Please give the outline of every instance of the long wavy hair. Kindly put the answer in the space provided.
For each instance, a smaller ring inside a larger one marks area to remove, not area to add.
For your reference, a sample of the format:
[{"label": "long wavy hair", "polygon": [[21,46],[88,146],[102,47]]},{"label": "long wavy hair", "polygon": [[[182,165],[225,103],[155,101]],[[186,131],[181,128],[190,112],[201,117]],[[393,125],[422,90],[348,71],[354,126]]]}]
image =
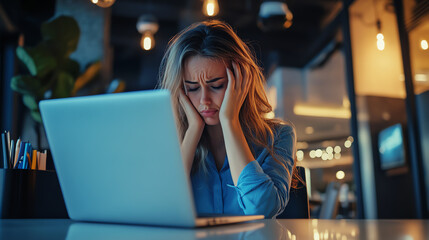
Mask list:
[{"label": "long wavy hair", "polygon": [[[289,175],[291,175],[284,163],[278,159],[282,157],[274,153],[274,142],[275,134],[274,129],[277,124],[286,124],[278,119],[269,119],[264,116],[273,110],[268,101],[264,88],[265,79],[254,54],[246,44],[236,35],[231,26],[223,22],[216,20],[210,20],[193,24],[179,33],[171,39],[162,61],[160,69],[160,76],[158,88],[169,89],[173,100],[173,106],[180,139],[183,140],[186,131],[188,127],[188,122],[185,113],[178,100],[180,90],[183,86],[184,76],[184,64],[187,59],[193,56],[200,56],[220,60],[226,63],[234,61],[248,70],[248,79],[250,83],[249,91],[239,112],[239,119],[246,139],[254,155],[256,150],[251,145],[266,148],[275,160],[285,168]],[[208,144],[207,135],[204,130],[197,148],[192,169],[194,171],[199,168],[207,173],[207,164],[205,160],[208,153]],[[294,157],[293,169],[295,169],[296,162]],[[295,149],[292,150],[293,157],[295,153]],[[291,185],[296,185],[294,179]]]}]

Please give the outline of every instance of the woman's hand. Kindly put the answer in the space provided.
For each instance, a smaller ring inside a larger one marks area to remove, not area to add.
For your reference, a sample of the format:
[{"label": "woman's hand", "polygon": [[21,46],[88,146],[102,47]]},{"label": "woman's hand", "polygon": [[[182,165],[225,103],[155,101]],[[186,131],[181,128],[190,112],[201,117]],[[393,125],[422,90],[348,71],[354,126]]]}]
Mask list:
[{"label": "woman's hand", "polygon": [[179,95],[179,102],[184,110],[188,121],[188,128],[185,133],[184,137],[181,143],[181,148],[182,158],[188,175],[190,174],[196,150],[204,129],[205,123],[204,121],[182,89],[181,88]]},{"label": "woman's hand", "polygon": [[230,168],[231,176],[235,185],[237,185],[238,179],[242,171],[247,164],[255,160],[248,145],[239,121],[239,112],[249,91],[250,86],[250,82],[248,78],[250,70],[233,62],[232,64],[235,74],[227,67],[228,83],[224,98],[220,110],[220,118],[226,151]]},{"label": "woman's hand", "polygon": [[205,123],[203,119],[193,105],[187,95],[185,95],[184,90],[180,88],[179,97],[179,102],[182,107],[183,108],[187,118],[188,122],[188,129],[190,128],[199,129],[203,129],[205,125]]},{"label": "woman's hand", "polygon": [[234,74],[228,67],[226,68],[228,79],[228,83],[227,88],[225,92],[224,98],[219,112],[220,121],[223,122],[227,121],[232,122],[239,122],[239,113],[241,108],[248,93],[250,85],[250,82],[248,78],[248,70],[242,66],[240,66],[236,63],[232,61],[232,66],[234,70]]}]

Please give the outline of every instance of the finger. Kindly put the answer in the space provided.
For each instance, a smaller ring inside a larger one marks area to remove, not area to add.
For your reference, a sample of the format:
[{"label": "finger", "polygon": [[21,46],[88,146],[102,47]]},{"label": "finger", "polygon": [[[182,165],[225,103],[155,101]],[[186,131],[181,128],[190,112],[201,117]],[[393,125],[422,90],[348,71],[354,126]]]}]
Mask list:
[{"label": "finger", "polygon": [[181,105],[184,110],[188,110],[189,105],[191,104],[189,99],[185,94],[183,89],[180,89],[179,94],[179,101]]},{"label": "finger", "polygon": [[186,96],[183,88],[182,87],[179,91],[179,98],[180,100],[184,98]]},{"label": "finger", "polygon": [[241,91],[242,79],[242,75],[240,66],[235,62],[233,60],[232,64],[234,69],[235,77],[235,89],[240,89]]},{"label": "finger", "polygon": [[184,96],[184,91],[185,90],[181,89],[179,90],[179,94],[178,98],[179,102],[182,107],[183,109],[184,107],[184,102],[183,104],[184,98],[183,100]]},{"label": "finger", "polygon": [[232,72],[227,66],[226,68],[228,80],[227,88],[226,91],[228,91],[228,89],[234,89],[235,85],[235,77],[234,77]]}]

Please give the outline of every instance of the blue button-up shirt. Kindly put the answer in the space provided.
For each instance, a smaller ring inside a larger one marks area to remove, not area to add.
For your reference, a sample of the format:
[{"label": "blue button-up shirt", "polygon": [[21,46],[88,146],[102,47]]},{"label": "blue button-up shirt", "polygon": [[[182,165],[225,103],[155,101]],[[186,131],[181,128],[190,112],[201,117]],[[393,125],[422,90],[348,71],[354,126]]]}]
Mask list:
[{"label": "blue button-up shirt", "polygon": [[[195,204],[199,214],[212,213],[218,213],[238,215],[263,215],[267,218],[275,217],[283,211],[289,199],[289,190],[292,176],[291,175],[294,163],[295,145],[295,135],[292,127],[288,125],[280,125],[275,129],[274,150],[278,156],[276,160],[280,160],[284,165],[284,167],[272,158],[267,149],[259,148],[255,148],[255,161],[248,163],[242,171],[235,187],[232,179],[227,156],[220,171],[217,170],[213,155],[209,152],[205,161],[207,162],[207,174],[202,170],[195,171],[191,176]],[[286,170],[285,166],[289,170],[289,174]]]}]

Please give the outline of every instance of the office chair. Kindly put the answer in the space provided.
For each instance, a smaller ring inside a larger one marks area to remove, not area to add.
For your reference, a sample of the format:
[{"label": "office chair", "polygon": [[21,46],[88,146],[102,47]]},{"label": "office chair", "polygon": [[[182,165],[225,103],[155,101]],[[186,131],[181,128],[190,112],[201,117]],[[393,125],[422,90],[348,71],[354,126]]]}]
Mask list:
[{"label": "office chair", "polygon": [[281,214],[277,216],[277,219],[289,219],[310,218],[309,209],[309,203],[305,181],[305,169],[304,167],[296,166],[299,175],[304,181],[304,183],[299,181],[297,188],[290,188],[290,194],[289,201],[285,209]]}]

